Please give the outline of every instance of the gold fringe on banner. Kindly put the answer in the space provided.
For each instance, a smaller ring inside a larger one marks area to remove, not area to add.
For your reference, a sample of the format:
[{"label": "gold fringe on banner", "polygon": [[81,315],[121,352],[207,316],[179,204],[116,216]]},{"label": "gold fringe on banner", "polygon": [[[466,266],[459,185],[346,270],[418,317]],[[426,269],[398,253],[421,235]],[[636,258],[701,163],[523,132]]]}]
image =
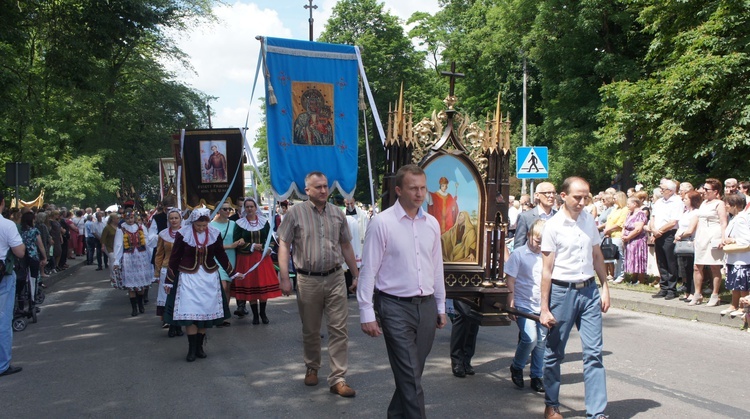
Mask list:
[{"label": "gold fringe on banner", "polygon": [[[26,208],[31,208],[35,207],[40,208],[44,203],[44,190],[42,190],[39,195],[35,200],[31,201],[27,201],[19,200],[20,206]],[[11,208],[15,208],[18,207],[14,197],[11,201]]]}]

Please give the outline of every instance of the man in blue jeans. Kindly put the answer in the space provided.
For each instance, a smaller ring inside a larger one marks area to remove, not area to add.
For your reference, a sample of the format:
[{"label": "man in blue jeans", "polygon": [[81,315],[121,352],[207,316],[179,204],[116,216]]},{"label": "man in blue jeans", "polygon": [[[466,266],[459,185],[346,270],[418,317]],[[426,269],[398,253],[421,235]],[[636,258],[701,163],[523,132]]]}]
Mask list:
[{"label": "man in blue jeans", "polygon": [[[16,286],[16,277],[11,266],[5,267],[6,257],[10,249],[15,257],[20,258],[25,255],[25,248],[16,225],[11,221],[0,215],[0,257],[1,263],[0,278],[0,377],[20,372],[23,368],[10,366],[12,343],[12,326]],[[2,191],[0,191],[0,214],[5,210],[5,203]]]},{"label": "man in blue jeans", "polygon": [[[564,204],[558,213],[547,221],[544,227],[541,246],[543,266],[542,270],[540,323],[549,329],[544,360],[545,419],[562,419],[559,409],[559,391],[561,382],[560,365],[564,357],[566,344],[571,330],[574,325],[578,328],[581,339],[584,370],[586,417],[599,419],[608,417],[604,414],[607,403],[606,379],[602,358],[602,314],[609,310],[610,300],[604,260],[600,247],[599,235],[593,217],[584,210],[586,198],[589,194],[589,183],[581,177],[570,177],[563,182],[561,195]],[[595,284],[595,272],[601,284],[601,293]]]}]

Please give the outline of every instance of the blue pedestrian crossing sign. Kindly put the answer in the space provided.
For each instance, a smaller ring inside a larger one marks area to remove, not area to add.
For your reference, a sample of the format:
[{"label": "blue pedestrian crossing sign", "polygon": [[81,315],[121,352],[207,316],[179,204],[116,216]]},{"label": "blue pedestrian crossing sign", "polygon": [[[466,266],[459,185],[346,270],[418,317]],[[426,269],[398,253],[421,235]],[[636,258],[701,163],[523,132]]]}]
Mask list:
[{"label": "blue pedestrian crossing sign", "polygon": [[548,151],[547,147],[518,147],[516,150],[516,177],[520,179],[541,179],[548,178]]}]

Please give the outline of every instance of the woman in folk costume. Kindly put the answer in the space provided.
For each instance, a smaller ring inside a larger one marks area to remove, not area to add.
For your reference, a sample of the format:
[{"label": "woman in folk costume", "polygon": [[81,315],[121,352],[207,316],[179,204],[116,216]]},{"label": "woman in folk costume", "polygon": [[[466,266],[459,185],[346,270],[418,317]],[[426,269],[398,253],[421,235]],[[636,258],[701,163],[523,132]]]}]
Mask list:
[{"label": "woman in folk costume", "polygon": [[[167,297],[167,293],[165,288],[167,272],[172,249],[176,236],[182,225],[182,218],[181,211],[177,208],[170,208],[167,212],[167,216],[168,226],[159,233],[156,249],[154,267],[154,277],[159,279],[159,286],[157,298],[157,307],[156,314],[163,318]],[[183,336],[182,328],[177,325],[172,325],[165,322],[163,327],[169,326],[168,337]]]},{"label": "woman in folk costume", "polygon": [[210,219],[210,210],[203,208],[192,211],[187,225],[177,232],[169,261],[165,288],[169,293],[165,309],[164,321],[172,325],[185,326],[188,337],[189,350],[185,360],[192,362],[197,358],[207,358],[203,348],[206,329],[220,324],[231,316],[228,305],[223,297],[218,270],[220,264],[231,278],[242,278],[241,274],[236,273],[228,259],[218,230],[208,226]]},{"label": "woman in folk costume", "polygon": [[[218,202],[217,205],[218,210],[213,221],[208,225],[219,230],[225,251],[230,262],[234,266],[236,266],[236,256],[235,249],[244,244],[243,240],[234,240],[236,225],[229,217],[233,209],[230,198],[225,202]],[[232,281],[224,269],[220,267],[219,271],[222,287],[225,295],[228,299],[230,295],[230,286]],[[230,326],[230,322],[224,321],[219,327],[223,327]]]},{"label": "woman in folk costume", "polygon": [[[238,228],[235,231],[235,241],[242,239],[245,243],[237,248],[237,272],[248,273],[243,280],[235,280],[232,284],[232,292],[238,304],[238,310],[235,314],[242,315],[247,314],[244,310],[245,302],[250,300],[253,317],[252,323],[256,325],[260,323],[259,318],[265,325],[270,322],[266,314],[266,308],[267,300],[281,296],[278,279],[269,254],[263,252],[264,245],[270,232],[270,223],[258,210],[258,206],[252,198],[245,199],[243,217],[236,222]],[[259,264],[252,272],[248,272],[255,264]],[[255,302],[260,300],[260,305]]]},{"label": "woman in folk costume", "polygon": [[143,303],[143,291],[153,282],[153,269],[151,263],[151,254],[146,245],[146,231],[144,227],[136,223],[135,212],[131,209],[127,209],[123,217],[125,222],[116,230],[114,242],[114,252],[112,285],[118,289],[128,290],[132,308],[131,316],[137,316],[139,312],[144,314],[145,310]]}]

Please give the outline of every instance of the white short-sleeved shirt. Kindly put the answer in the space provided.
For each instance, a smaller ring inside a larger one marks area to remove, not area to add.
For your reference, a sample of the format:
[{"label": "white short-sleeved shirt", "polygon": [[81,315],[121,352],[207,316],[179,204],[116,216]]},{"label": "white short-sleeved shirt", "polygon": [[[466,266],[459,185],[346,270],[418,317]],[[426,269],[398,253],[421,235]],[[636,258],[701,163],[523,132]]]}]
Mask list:
[{"label": "white short-sleeved shirt", "polygon": [[[669,200],[663,198],[654,203],[652,213],[654,220],[654,228],[659,229],[666,224],[673,221],[679,220],[684,212],[684,205],[679,196],[676,194],[667,199]],[[674,230],[678,228],[676,224],[672,229]]]},{"label": "white short-sleeved shirt", "polygon": [[514,250],[507,262],[505,262],[504,269],[504,273],[515,278],[514,297],[515,307],[528,310],[535,312],[540,312],[541,308],[540,302],[541,298],[541,289],[540,291],[542,268],[542,260],[541,253],[534,253],[525,245]]},{"label": "white short-sleeved shirt", "polygon": [[10,248],[18,246],[23,243],[16,224],[11,221],[6,219],[0,215],[0,260],[5,261],[5,258]]},{"label": "white short-sleeved shirt", "polygon": [[541,248],[542,252],[555,252],[555,260],[552,275],[552,279],[571,282],[578,282],[586,280],[594,276],[593,257],[593,246],[600,246],[599,235],[592,215],[584,211],[580,213],[577,220],[572,220],[562,211],[558,211],[554,216],[545,222],[543,231]]}]

